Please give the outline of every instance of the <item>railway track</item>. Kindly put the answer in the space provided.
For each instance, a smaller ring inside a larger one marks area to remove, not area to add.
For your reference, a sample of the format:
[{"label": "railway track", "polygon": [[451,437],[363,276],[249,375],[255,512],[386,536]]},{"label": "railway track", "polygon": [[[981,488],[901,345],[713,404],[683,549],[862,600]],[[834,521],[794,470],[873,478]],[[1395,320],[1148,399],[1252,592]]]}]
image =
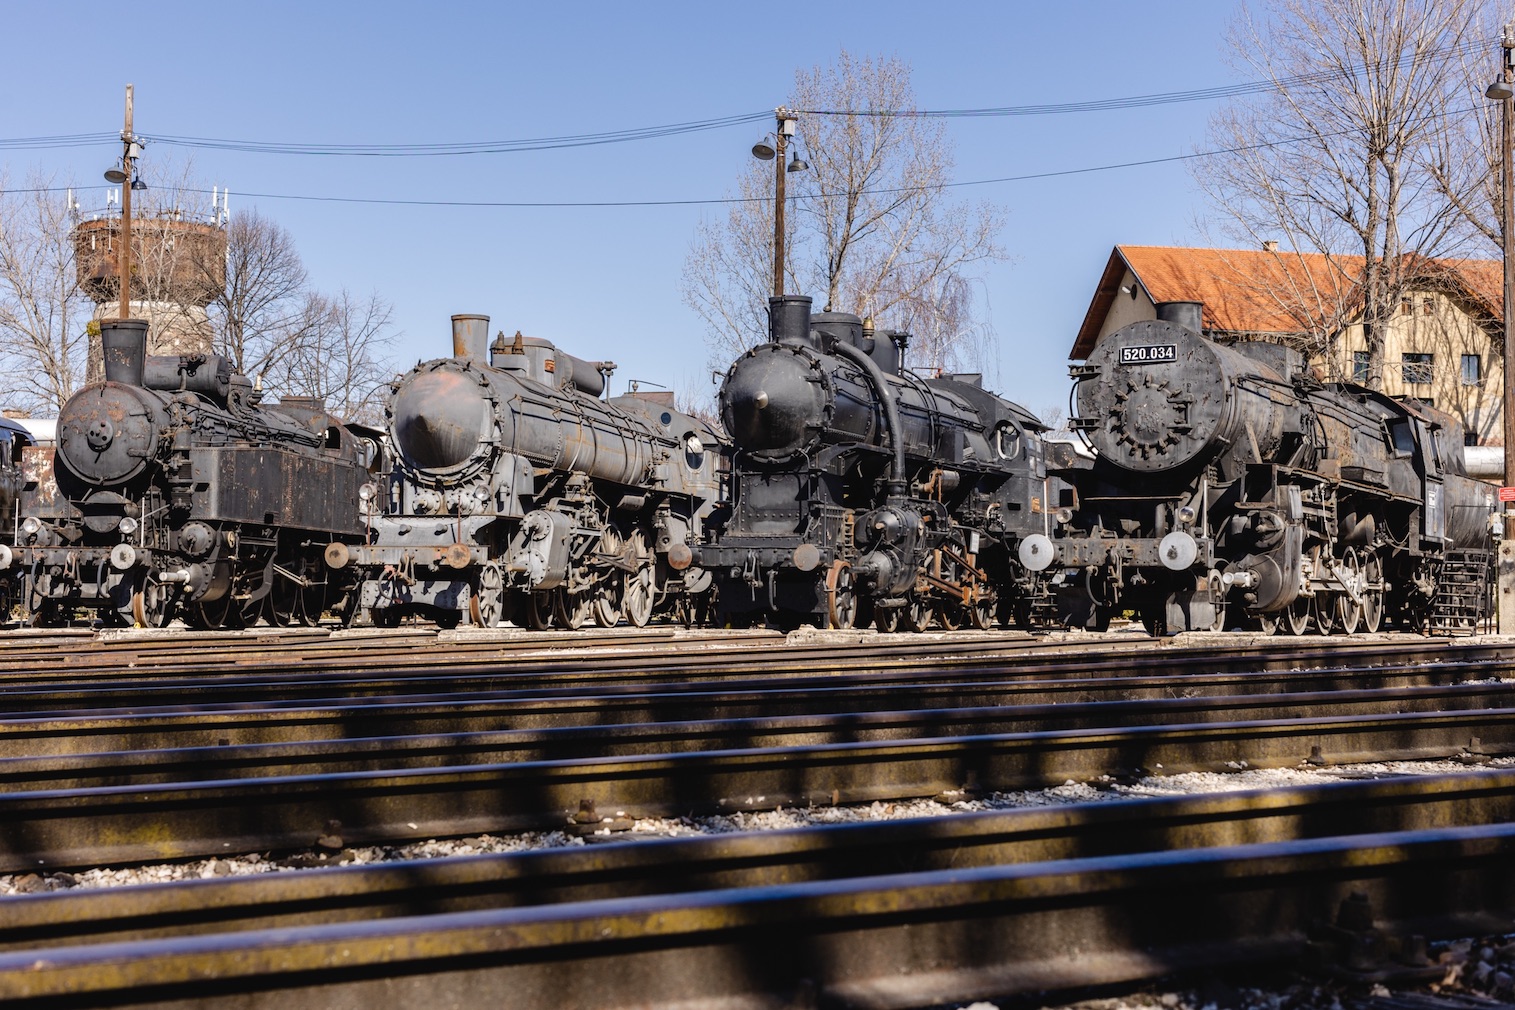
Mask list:
[{"label": "railway track", "polygon": [[[909,640],[906,649],[753,636],[586,642],[443,639],[423,633],[392,642],[306,634],[225,640],[221,655],[166,640],[83,642],[49,670],[26,669],[33,646],[0,642],[0,873],[379,843],[560,827],[587,800],[604,814],[677,815],[978,794],[1142,774],[1454,757],[1476,767],[1515,754],[1515,654],[1505,641],[1317,641],[1176,648],[1117,638],[1090,648],[991,637],[983,642]],[[442,1000],[457,1005],[509,990],[521,1005],[633,1006],[695,991],[734,1005],[921,1006],[935,1000],[1149,976],[1206,957],[1270,958],[1299,952],[1308,921],[1360,889],[1390,918],[1416,924],[1448,916],[1467,926],[1510,886],[1495,872],[1514,848],[1515,770],[1469,771],[1466,775],[1195,800],[1127,803],[733,838],[684,840],[267,878],[6,899],[0,923],[0,996],[39,1005],[85,1002],[176,1006],[235,996],[240,1006],[333,1006]],[[1048,946],[1075,936],[1098,941],[1073,959]],[[1252,938],[1236,950],[1224,924]]]},{"label": "railway track", "polygon": [[198,1006],[233,999],[242,1007],[462,1006],[482,999],[522,1007],[620,1008],[698,998],[731,1006],[817,1005],[876,1008],[904,1007],[1151,978],[1188,967],[1288,961],[1382,935],[1322,928],[1346,901],[1396,932],[1488,929],[1499,924],[1485,910],[1515,897],[1506,868],[1515,840],[1515,771],[1504,770],[1203,797],[550,851],[12,900],[0,932],[0,997],[21,1006],[94,1004]]}]

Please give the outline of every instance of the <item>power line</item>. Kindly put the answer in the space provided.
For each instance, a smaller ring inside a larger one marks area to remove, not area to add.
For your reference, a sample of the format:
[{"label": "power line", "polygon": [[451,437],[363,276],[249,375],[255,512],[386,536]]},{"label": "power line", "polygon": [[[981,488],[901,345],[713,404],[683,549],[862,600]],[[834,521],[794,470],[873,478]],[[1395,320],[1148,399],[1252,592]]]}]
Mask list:
[{"label": "power line", "polygon": [[[772,196],[641,200],[539,201],[433,200],[407,198],[353,197],[281,193],[239,192],[240,198],[379,206],[500,209],[642,208],[770,203]],[[1359,131],[1350,128],[1330,133],[1315,133],[1223,148],[1137,160],[974,180],[964,180],[929,186],[909,186],[863,190],[863,195],[890,195],[938,189],[953,189],[1032,181],[1114,171],[1278,148],[1350,135]],[[0,195],[28,193],[61,192],[79,187],[16,187],[0,190]],[[1429,114],[1422,118],[1448,118],[1478,111],[1478,107],[1470,106]],[[818,193],[793,199],[817,199],[841,194]],[[184,188],[180,192],[206,195],[204,189]]]},{"label": "power line", "polygon": [[[337,157],[444,157],[534,152],[650,140],[768,121],[771,109],[696,121],[555,137],[441,143],[351,144],[278,142],[159,134],[142,134],[148,142],[188,148],[250,153]],[[1266,81],[1258,81],[1173,92],[1076,102],[962,109],[908,110],[805,109],[807,115],[843,116],[949,118],[1006,118],[1082,114],[1231,98],[1320,84],[1340,78],[1340,71],[1323,71]],[[46,137],[0,139],[0,150],[45,149],[92,146],[120,139],[113,133],[91,133]],[[1489,43],[1470,42],[1406,57],[1397,64],[1402,67],[1437,59],[1447,59],[1482,51]]]},{"label": "power line", "polygon": [[[806,115],[879,117],[962,118],[1019,117],[1078,114],[1092,112],[1130,109],[1245,96],[1327,83],[1342,78],[1340,71],[1320,71],[1276,79],[1182,91],[1118,98],[1063,103],[983,108],[929,110],[797,109]],[[1490,46],[1484,42],[1470,42],[1403,57],[1396,65],[1402,68],[1434,60],[1447,59],[1483,51]]]},{"label": "power line", "polygon": [[267,142],[151,134],[144,135],[147,141],[175,146],[253,153],[359,157],[428,157],[515,153],[601,145],[656,139],[765,121],[773,115],[770,110],[712,119],[606,132],[531,139],[424,144],[318,144]]}]

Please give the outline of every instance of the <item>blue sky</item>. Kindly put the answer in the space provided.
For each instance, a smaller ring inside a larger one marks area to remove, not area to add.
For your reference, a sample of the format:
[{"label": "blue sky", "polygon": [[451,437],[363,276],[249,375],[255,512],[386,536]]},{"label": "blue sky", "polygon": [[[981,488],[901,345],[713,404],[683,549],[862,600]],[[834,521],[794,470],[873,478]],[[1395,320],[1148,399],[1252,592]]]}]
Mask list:
[{"label": "blue sky", "polygon": [[[424,144],[564,136],[770,111],[785,99],[797,68],[829,63],[840,49],[906,60],[921,108],[984,108],[1129,97],[1234,83],[1221,40],[1234,5],[1220,0],[1139,4],[1083,0],[1059,3],[602,4],[186,3],[169,2],[43,4],[0,2],[9,38],[0,139],[118,131],[126,83],[135,84],[137,133],[312,144]],[[709,381],[701,322],[681,303],[678,278],[699,217],[724,214],[720,206],[473,208],[348,203],[289,197],[544,202],[716,200],[731,193],[762,127],[736,126],[662,139],[549,151],[442,158],[342,158],[199,150],[150,143],[141,164],[146,175],[191,163],[198,180],[231,189],[233,212],[254,206],[292,233],[316,288],[380,294],[395,306],[397,365],[449,353],[451,313],[486,312],[492,329],[548,337],[579,358],[617,360],[616,393],[632,378],[686,388]],[[1067,403],[1066,355],[1113,244],[1193,244],[1205,208],[1181,162],[962,188],[1007,210],[1002,243],[1014,258],[982,268],[984,294],[998,349],[998,389],[1034,410]],[[958,181],[972,181],[1168,158],[1202,148],[1210,101],[1071,115],[949,120]],[[37,167],[82,185],[84,205],[103,203],[103,172],[120,144],[2,152],[12,186]]]}]

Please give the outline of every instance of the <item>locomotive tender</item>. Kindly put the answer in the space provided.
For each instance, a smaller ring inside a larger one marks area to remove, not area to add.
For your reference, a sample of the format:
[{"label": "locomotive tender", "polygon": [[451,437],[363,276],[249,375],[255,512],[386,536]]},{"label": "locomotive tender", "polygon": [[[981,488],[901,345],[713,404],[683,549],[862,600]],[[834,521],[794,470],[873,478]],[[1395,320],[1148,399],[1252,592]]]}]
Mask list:
[{"label": "locomotive tender", "polygon": [[335,547],[329,560],[355,569],[361,582],[361,606],[379,626],[393,626],[406,612],[420,612],[449,628],[468,616],[475,625],[492,627],[518,610],[518,621],[537,629],[580,627],[589,620],[609,628],[624,618],[643,627],[658,608],[679,609],[689,621],[704,607],[710,575],[692,564],[692,548],[717,497],[721,438],[701,420],[634,395],[600,399],[614,364],[576,359],[545,340],[520,336],[488,346],[488,316],[453,316],[454,357],[423,362],[395,381],[385,409],[394,461],[384,486],[372,485],[363,492],[367,539],[345,556]]},{"label": "locomotive tender", "polygon": [[1489,532],[1493,490],[1463,470],[1461,424],[1426,405],[1398,400],[1352,384],[1319,382],[1296,350],[1257,341],[1222,346],[1201,335],[1198,302],[1159,304],[1157,320],[1133,323],[1101,340],[1085,364],[1072,366],[1079,412],[1072,425],[1087,436],[1096,454],[1092,461],[1054,460],[1079,493],[1073,508],[1060,509],[1054,537],[1029,537],[1019,548],[1023,564],[1052,575],[1064,619],[1072,625],[1103,628],[1113,613],[1135,609],[1150,632],[1223,629],[1242,623],[1268,631],[1377,631],[1387,617],[1416,630],[1438,617],[1473,614],[1491,559]]},{"label": "locomotive tender", "polygon": [[935,621],[947,629],[1015,616],[1025,623],[1043,592],[1039,575],[1016,564],[1020,539],[1049,530],[1045,501],[1049,489],[1040,434],[1047,428],[1025,410],[984,390],[974,375],[922,379],[902,366],[906,333],[875,332],[856,315],[830,312],[811,315],[809,297],[791,296],[770,299],[770,341],[751,349],[731,366],[720,392],[721,420],[733,442],[730,514],[695,555],[716,578],[720,618],[739,627],[764,618],[784,627],[807,623],[843,628],[874,622],[880,630],[924,630]]},{"label": "locomotive tender", "polygon": [[13,564],[25,580],[24,607],[34,624],[58,623],[76,608],[94,609],[107,619],[161,628],[181,609],[192,627],[233,627],[265,617],[275,624],[313,623],[343,590],[322,561],[329,543],[362,537],[357,503],[372,448],[327,413],[319,400],[287,397],[275,408],[260,404],[261,394],[220,355],[147,356],[145,320],[121,320],[101,323],[105,378],[76,392],[59,411],[56,451],[27,449],[29,478],[22,497]]}]

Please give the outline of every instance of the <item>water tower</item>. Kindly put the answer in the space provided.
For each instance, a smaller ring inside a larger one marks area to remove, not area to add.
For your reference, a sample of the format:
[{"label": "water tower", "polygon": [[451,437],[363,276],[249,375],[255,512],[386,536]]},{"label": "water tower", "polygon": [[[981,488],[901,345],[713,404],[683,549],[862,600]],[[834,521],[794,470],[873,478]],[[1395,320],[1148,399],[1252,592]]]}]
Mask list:
[{"label": "water tower", "polygon": [[[133,213],[130,258],[130,316],[149,320],[148,354],[210,354],[213,335],[206,308],[224,292],[226,282],[228,213],[224,196],[213,191],[212,212],[206,216],[177,209]],[[119,198],[111,192],[105,210],[76,220],[73,234],[78,282],[95,304],[94,321],[117,317],[120,294],[118,244],[121,240],[122,226]],[[90,326],[89,382],[103,378],[97,326]]]}]

